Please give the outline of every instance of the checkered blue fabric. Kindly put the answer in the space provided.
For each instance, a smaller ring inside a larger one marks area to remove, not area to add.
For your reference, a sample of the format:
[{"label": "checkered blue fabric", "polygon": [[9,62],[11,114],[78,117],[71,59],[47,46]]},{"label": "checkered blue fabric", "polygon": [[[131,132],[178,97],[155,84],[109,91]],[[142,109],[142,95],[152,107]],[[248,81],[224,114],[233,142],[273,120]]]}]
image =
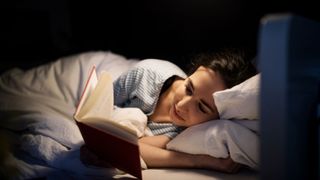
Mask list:
[{"label": "checkered blue fabric", "polygon": [[[121,107],[136,107],[141,109],[146,115],[150,115],[153,113],[160,95],[161,89],[164,84],[166,80],[173,76],[178,76],[186,79],[186,75],[179,67],[172,63],[167,61],[154,59],[147,59],[139,62],[127,72],[121,75],[118,79],[114,81],[114,95],[115,105]],[[170,123],[157,123],[149,121],[147,126],[150,128],[154,135],[159,135],[163,134],[168,136],[172,138],[180,132],[182,129]]]}]

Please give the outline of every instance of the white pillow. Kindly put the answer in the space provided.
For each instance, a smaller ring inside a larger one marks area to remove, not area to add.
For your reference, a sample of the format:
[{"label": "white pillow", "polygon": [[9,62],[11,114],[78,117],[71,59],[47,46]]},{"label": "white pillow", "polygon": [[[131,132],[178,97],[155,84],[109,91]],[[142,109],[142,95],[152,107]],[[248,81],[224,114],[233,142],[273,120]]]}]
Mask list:
[{"label": "white pillow", "polygon": [[258,169],[259,161],[259,138],[257,134],[245,127],[239,124],[229,120],[212,120],[186,129],[167,144],[167,149],[183,152],[191,154],[204,154],[212,156],[218,158],[225,158],[229,156],[236,162],[246,165],[254,169]]},{"label": "white pillow", "polygon": [[215,92],[213,95],[215,102],[217,108],[221,119],[245,119],[254,120],[259,119],[259,105],[260,83],[260,73],[229,89],[221,91]]}]

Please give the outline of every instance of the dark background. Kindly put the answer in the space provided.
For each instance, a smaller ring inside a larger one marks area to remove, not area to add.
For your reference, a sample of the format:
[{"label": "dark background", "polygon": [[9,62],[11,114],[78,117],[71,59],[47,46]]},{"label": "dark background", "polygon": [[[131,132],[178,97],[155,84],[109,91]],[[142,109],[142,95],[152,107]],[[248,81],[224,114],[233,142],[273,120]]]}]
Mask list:
[{"label": "dark background", "polygon": [[1,9],[1,65],[0,72],[9,68],[17,66],[25,69],[54,60],[59,57],[76,53],[95,50],[108,50],[125,56],[129,58],[151,58],[166,59],[174,62],[184,68],[192,56],[200,52],[212,51],[225,47],[237,47],[249,50],[252,55],[256,53],[260,18],[269,13],[284,13],[288,12],[304,16],[316,20],[320,20],[318,11],[315,1],[307,0],[298,2],[288,1],[226,0],[108,0],[102,1],[92,0],[88,1],[68,0],[14,0],[9,2],[2,1]]}]

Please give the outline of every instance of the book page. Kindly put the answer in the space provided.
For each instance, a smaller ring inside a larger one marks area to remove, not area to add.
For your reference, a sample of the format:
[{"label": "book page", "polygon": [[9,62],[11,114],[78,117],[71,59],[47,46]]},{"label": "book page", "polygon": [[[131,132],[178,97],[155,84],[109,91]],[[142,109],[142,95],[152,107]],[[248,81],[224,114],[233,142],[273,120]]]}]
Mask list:
[{"label": "book page", "polygon": [[102,72],[98,81],[95,87],[92,91],[86,98],[82,105],[79,109],[75,115],[75,118],[79,121],[83,122],[84,121],[88,121],[96,119],[104,120],[103,119],[107,120],[111,118],[111,116],[113,109],[113,85],[111,76],[106,72]]},{"label": "book page", "polygon": [[94,65],[91,70],[87,81],[84,89],[82,95],[81,93],[80,101],[77,107],[75,114],[77,115],[85,102],[86,102],[89,96],[95,88],[97,84],[98,80],[97,74],[96,72],[96,68]]},{"label": "book page", "polygon": [[116,119],[112,119],[114,114],[114,105],[113,82],[110,74],[106,72],[102,72],[99,78],[97,78],[95,68],[93,68],[89,77],[84,91],[74,116],[74,118],[84,140],[89,149],[103,159],[108,162],[113,166],[117,168],[133,175],[141,179],[142,179],[139,153],[138,138],[135,131],[132,129],[119,123]]},{"label": "book page", "polygon": [[77,121],[89,124],[103,131],[110,132],[110,127],[114,127],[113,131],[118,130],[117,134],[123,134],[122,136],[128,137],[128,133],[135,137],[137,136],[135,131],[132,129],[116,122],[116,121],[112,120],[113,108],[114,104],[113,95],[113,84],[111,75],[107,72],[101,72],[99,80],[97,77],[96,72],[94,67],[88,80],[87,85],[85,89],[77,110],[74,117]]}]

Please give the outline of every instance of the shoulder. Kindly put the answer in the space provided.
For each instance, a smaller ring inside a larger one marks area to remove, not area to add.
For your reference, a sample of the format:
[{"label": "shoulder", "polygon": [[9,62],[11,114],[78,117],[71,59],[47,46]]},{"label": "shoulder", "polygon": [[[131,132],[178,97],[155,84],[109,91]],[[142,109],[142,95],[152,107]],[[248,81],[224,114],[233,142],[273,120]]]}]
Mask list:
[{"label": "shoulder", "polygon": [[155,107],[158,100],[161,89],[166,81],[173,76],[178,76],[182,78],[186,78],[186,74],[176,65],[168,61],[156,59],[148,59],[144,60],[141,60],[126,72],[121,75],[114,83],[115,104],[123,104],[120,106],[133,107],[138,107],[146,113],[151,113]]},{"label": "shoulder", "polygon": [[140,61],[135,65],[139,67],[148,66],[156,65],[167,66],[178,66],[173,63],[169,61],[160,59],[145,59]]},{"label": "shoulder", "polygon": [[186,75],[185,73],[180,67],[169,61],[158,59],[144,59],[146,60],[142,60],[136,64],[133,68],[134,71],[137,71],[142,73],[146,73],[152,75],[169,76],[176,75],[184,78]]}]

